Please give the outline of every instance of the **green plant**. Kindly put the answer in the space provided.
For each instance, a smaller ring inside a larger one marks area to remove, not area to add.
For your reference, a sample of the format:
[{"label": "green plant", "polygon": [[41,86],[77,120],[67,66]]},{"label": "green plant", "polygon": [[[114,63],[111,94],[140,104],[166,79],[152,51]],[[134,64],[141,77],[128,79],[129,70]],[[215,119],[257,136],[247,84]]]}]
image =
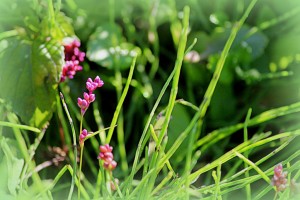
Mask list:
[{"label": "green plant", "polygon": [[[296,1],[264,0],[213,0],[208,3],[203,0],[170,1],[120,0],[99,1],[93,0],[54,0],[0,0],[0,64],[0,172],[2,179],[0,183],[0,197],[6,199],[30,199],[34,198],[51,199],[215,199],[295,199],[299,198],[300,152],[298,145],[300,137],[299,116],[299,61],[300,50],[298,46],[300,6]],[[87,92],[83,92],[82,84],[86,81]],[[101,91],[95,90],[104,83]],[[93,80],[88,77],[102,76]]]}]

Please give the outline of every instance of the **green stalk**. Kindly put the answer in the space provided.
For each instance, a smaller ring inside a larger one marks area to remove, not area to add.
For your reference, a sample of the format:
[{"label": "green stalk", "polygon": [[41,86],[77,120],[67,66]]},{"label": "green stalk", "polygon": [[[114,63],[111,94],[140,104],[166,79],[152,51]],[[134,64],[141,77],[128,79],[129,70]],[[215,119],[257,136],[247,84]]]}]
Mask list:
[{"label": "green stalk", "polygon": [[77,149],[76,134],[75,129],[73,123],[73,121],[68,110],[68,108],[65,102],[63,94],[60,91],[60,97],[62,101],[63,105],[64,108],[66,113],[71,127],[73,139],[73,143],[74,159],[73,166],[74,172],[72,176],[72,180],[70,189],[68,197],[68,200],[71,200],[74,189],[75,181],[76,177],[77,165],[76,159],[77,161]]},{"label": "green stalk", "polygon": [[[196,124],[197,123],[201,125],[203,121],[202,120],[205,115],[216,86],[220,76],[227,56],[235,38],[242,25],[248,16],[251,10],[255,4],[257,0],[252,0],[252,1],[239,22],[235,25],[226,43],[219,60],[216,67],[213,77],[208,87],[204,96],[204,98],[200,106],[199,107],[199,111],[195,114],[187,128],[186,128],[176,140],[173,145],[169,150],[166,155],[160,162],[160,167],[158,168],[162,168],[166,161],[168,159],[171,157],[181,144],[182,142],[191,131]],[[201,130],[200,128],[199,131]]]},{"label": "green stalk", "polygon": [[[21,132],[19,128],[15,127],[12,127],[14,135],[16,139],[21,153],[27,165],[28,165],[28,169],[32,171],[32,177],[33,181],[37,186],[39,191],[42,192],[43,197],[45,197],[45,193],[41,191],[43,191],[42,182],[37,172],[34,170],[35,166],[34,162],[30,159],[30,155],[28,153],[27,147]],[[18,123],[17,116],[11,113],[8,113],[7,117],[10,122],[13,123]]]},{"label": "green stalk", "polygon": [[[247,130],[248,122],[249,122],[252,111],[251,107],[248,111],[244,125],[244,142],[247,142],[248,140],[248,128]],[[247,186],[246,184],[246,192],[247,200],[251,200],[251,187],[249,183]],[[250,171],[246,171],[245,174],[245,176],[246,178],[250,177],[249,172]],[[245,154],[245,158],[247,158],[247,160],[249,156],[249,152],[247,151],[243,154]],[[248,167],[248,163],[246,162],[244,162],[244,168],[247,168]]]},{"label": "green stalk", "polygon": [[[295,113],[300,111],[300,102],[299,102],[286,106],[284,106],[266,111],[256,116],[251,119],[249,119],[247,127],[248,126],[254,126],[262,123],[276,118],[282,116],[289,114]],[[197,141],[194,148],[197,148],[203,145],[204,145],[201,149],[202,151],[206,150],[209,146],[224,138],[241,129],[244,127],[244,123],[238,123],[238,124],[231,126],[212,131],[204,137]]]},{"label": "green stalk", "polygon": [[269,185],[271,181],[265,173],[256,165],[251,161],[244,156],[238,152],[237,151],[233,150],[236,155],[249,165],[258,172],[265,181],[266,181]]},{"label": "green stalk", "polygon": [[9,122],[4,121],[0,121],[0,126],[4,126],[8,127],[21,129],[30,131],[38,133],[41,133],[41,130],[37,128],[25,125],[17,124]]},{"label": "green stalk", "polygon": [[217,200],[217,199],[220,200],[222,199],[221,194],[220,186],[221,172],[221,163],[219,166],[218,164],[217,171],[214,170],[212,173],[212,175],[215,181],[215,186],[214,199]]},{"label": "green stalk", "polygon": [[[123,123],[123,115],[121,115],[120,114],[121,112],[124,101],[129,89],[130,83],[132,79],[133,74],[135,67],[136,60],[137,58],[137,54],[133,59],[132,65],[131,65],[128,77],[123,91],[119,99],[118,104],[114,113],[114,114],[107,137],[106,138],[106,144],[109,144],[113,134],[114,129],[116,125],[118,118],[119,118],[119,122],[121,126],[120,125],[120,129],[118,129],[118,139],[122,166],[123,171],[127,173],[128,167],[126,156],[125,144],[124,140]],[[119,116],[119,114],[120,116],[120,119]]]},{"label": "green stalk", "polygon": [[171,171],[167,174],[167,176],[160,182],[162,183],[160,183],[155,187],[157,188],[154,188],[151,194],[152,196],[156,194],[159,190],[161,190],[166,183],[172,178],[174,174],[173,173],[175,172]]},{"label": "green stalk", "polygon": [[124,187],[126,191],[127,190],[130,191],[134,175],[137,170],[138,167],[137,167],[139,159],[140,159],[141,153],[143,149],[143,144],[145,143],[145,139],[147,135],[148,129],[150,125],[151,121],[160,102],[175,73],[175,68],[169,76],[162,89],[159,94],[155,103],[150,113],[144,128],[140,139],[138,145],[135,155],[135,156],[132,168],[130,175],[127,180],[127,182]]},{"label": "green stalk", "polygon": [[102,119],[100,115],[99,109],[98,102],[94,102],[93,105],[93,112],[95,120],[98,126],[98,130],[102,130],[99,134],[99,136],[102,144],[103,143],[104,143],[106,138],[106,134],[104,130],[104,127]]},{"label": "green stalk", "polygon": [[93,199],[97,199],[100,193],[101,187],[101,185],[103,178],[101,170],[101,166],[98,171],[98,174],[96,183],[96,187],[95,187]]},{"label": "green stalk", "polygon": [[81,182],[81,175],[82,163],[83,153],[84,145],[84,141],[81,145],[80,143],[80,156],[79,171],[78,186],[78,200],[80,200],[80,196]]},{"label": "green stalk", "polygon": [[122,94],[119,101],[111,123],[109,131],[105,142],[107,143],[105,144],[109,144],[113,134],[114,129],[116,125],[119,114],[126,96],[128,91],[131,79],[132,79],[133,73],[134,70],[137,57],[136,55],[134,58],[131,66],[130,69],[127,81]]},{"label": "green stalk", "polygon": [[177,57],[175,64],[175,72],[172,84],[171,95],[170,93],[169,101],[166,112],[165,119],[158,137],[158,145],[159,147],[161,143],[164,135],[166,134],[169,123],[174,106],[178,90],[178,86],[181,69],[182,63],[184,56],[186,46],[189,24],[189,15],[190,11],[189,7],[186,6],[184,9],[183,28],[179,43]]},{"label": "green stalk", "polygon": [[260,140],[251,144],[250,141],[243,143],[232,150],[226,153],[218,159],[207,165],[206,165],[193,173],[188,177],[190,182],[191,182],[205,172],[206,172],[218,166],[219,163],[224,163],[231,159],[237,155],[233,152],[237,152],[242,153],[249,150],[262,145],[272,142],[272,141],[287,137],[291,137],[298,136],[300,135],[300,130],[296,130],[296,131],[282,133],[265,139]]},{"label": "green stalk", "polygon": [[0,41],[6,38],[17,36],[19,34],[18,31],[14,30],[9,30],[11,31],[7,31],[0,33]]}]

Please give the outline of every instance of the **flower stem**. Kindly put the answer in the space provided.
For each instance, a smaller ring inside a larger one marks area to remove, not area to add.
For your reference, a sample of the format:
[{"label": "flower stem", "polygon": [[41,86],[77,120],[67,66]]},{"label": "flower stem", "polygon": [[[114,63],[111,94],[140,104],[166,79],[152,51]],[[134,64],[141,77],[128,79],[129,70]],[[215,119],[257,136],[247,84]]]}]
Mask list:
[{"label": "flower stem", "polygon": [[84,147],[84,143],[83,141],[81,145],[80,143],[81,152],[80,150],[80,159],[79,168],[79,172],[78,187],[78,199],[80,199],[80,194],[81,180],[81,173],[82,165],[83,151]]}]

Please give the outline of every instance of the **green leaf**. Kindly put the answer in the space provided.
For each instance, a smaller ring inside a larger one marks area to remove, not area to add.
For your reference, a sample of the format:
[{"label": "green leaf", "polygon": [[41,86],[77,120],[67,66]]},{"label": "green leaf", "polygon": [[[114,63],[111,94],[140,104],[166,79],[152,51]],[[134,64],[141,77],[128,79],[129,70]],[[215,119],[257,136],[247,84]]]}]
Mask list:
[{"label": "green leaf", "polygon": [[24,26],[27,24],[31,24],[32,27],[37,27],[38,23],[39,23],[38,19],[37,14],[34,10],[33,2],[28,0],[0,0],[0,31],[5,30],[10,30],[15,27],[18,26]]},{"label": "green leaf", "polygon": [[[257,58],[263,54],[267,45],[268,41],[268,39],[262,32],[258,31],[253,34],[248,34],[251,33],[251,28],[245,25],[240,29],[240,30],[237,35],[232,46],[232,51],[237,52],[241,50],[243,51],[246,49],[249,53],[251,56],[252,60],[256,59]],[[230,34],[232,27],[227,27],[225,28],[221,27],[217,27],[214,31],[210,37],[210,41],[206,49],[201,55],[201,57],[205,58],[212,54],[219,53],[223,48]]]},{"label": "green leaf", "polygon": [[63,49],[58,41],[49,37],[50,38],[37,38],[31,43],[16,37],[0,41],[0,81],[5,84],[0,84],[0,97],[10,104],[13,110],[21,119],[24,123],[34,127],[42,128],[51,117],[55,106],[55,97],[57,85],[62,66],[64,62]]},{"label": "green leaf", "polygon": [[140,50],[132,44],[124,42],[122,36],[120,27],[116,25],[107,24],[102,26],[97,28],[97,29],[91,36],[88,42],[87,47],[87,56],[90,60],[95,62],[104,67],[111,69],[118,68],[122,70],[129,68],[132,62],[134,55]]},{"label": "green leaf", "polygon": [[0,188],[7,190],[6,195],[11,194],[15,196],[16,194],[17,196],[16,189],[17,189],[19,184],[20,184],[20,180],[19,179],[23,168],[24,162],[24,160],[22,159],[17,158],[17,148],[15,148],[14,143],[13,141],[6,138],[2,138],[0,142],[1,148],[3,152],[3,153],[0,153],[0,155],[2,154],[4,158],[0,159],[1,178],[2,180]]}]

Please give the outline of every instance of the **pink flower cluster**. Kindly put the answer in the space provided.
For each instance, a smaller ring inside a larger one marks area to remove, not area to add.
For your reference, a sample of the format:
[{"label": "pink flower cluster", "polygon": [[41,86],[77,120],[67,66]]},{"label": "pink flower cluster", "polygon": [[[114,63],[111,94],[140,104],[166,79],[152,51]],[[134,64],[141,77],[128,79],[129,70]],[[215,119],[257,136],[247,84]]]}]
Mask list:
[{"label": "pink flower cluster", "polygon": [[282,191],[286,189],[288,185],[287,182],[287,172],[283,172],[283,168],[282,164],[277,164],[279,165],[275,166],[274,171],[274,175],[272,179],[272,185],[276,187],[276,191],[279,192],[277,191]]},{"label": "pink flower cluster", "polygon": [[82,70],[82,66],[80,66],[80,62],[83,62],[85,57],[85,53],[80,51],[79,49],[80,45],[81,45],[79,40],[72,38],[65,38],[63,42],[65,58],[65,64],[63,67],[60,82],[64,82],[67,77],[71,79],[73,78],[77,71],[81,71]]},{"label": "pink flower cluster", "polygon": [[84,140],[86,137],[87,135],[88,137],[88,133],[86,129],[83,129],[80,135],[79,136],[79,143],[82,144],[83,144]]},{"label": "pink flower cluster", "polygon": [[94,80],[94,81],[90,78],[89,77],[86,83],[86,88],[87,88],[89,92],[88,93],[84,92],[83,97],[85,98],[78,98],[77,101],[78,106],[81,108],[81,114],[84,115],[84,114],[88,108],[91,102],[92,103],[95,99],[95,94],[93,94],[94,90],[103,86],[104,84],[104,83],[100,78],[98,75]]},{"label": "pink flower cluster", "polygon": [[104,161],[104,168],[111,171],[111,170],[115,169],[115,168],[117,165],[116,161],[113,160],[113,152],[112,154],[113,147],[112,147],[107,144],[105,145],[101,145],[99,148],[100,152],[98,156],[98,159],[100,159]]}]

